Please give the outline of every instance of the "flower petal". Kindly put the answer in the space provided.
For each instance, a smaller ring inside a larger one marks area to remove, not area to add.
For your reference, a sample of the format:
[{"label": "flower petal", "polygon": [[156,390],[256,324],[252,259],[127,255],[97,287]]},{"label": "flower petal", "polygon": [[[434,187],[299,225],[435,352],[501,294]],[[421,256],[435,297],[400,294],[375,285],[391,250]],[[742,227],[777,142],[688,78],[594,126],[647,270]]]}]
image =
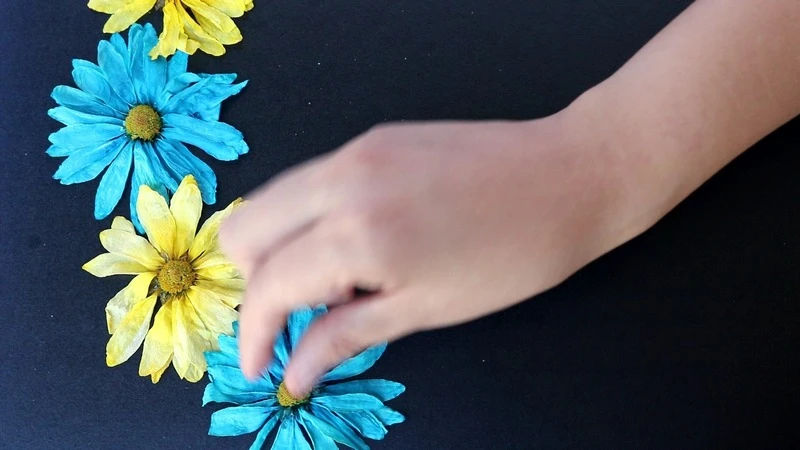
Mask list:
[{"label": "flower petal", "polygon": [[206,386],[203,397],[203,407],[210,403],[222,403],[245,404],[251,404],[258,403],[259,405],[268,407],[277,405],[277,401],[274,397],[274,393],[266,395],[273,397],[265,399],[265,394],[260,392],[226,393],[219,389],[216,384],[212,383]]},{"label": "flower petal", "polygon": [[103,219],[109,215],[120,201],[126,185],[132,162],[132,145],[128,143],[107,169],[106,173],[102,177],[96,192],[94,217],[99,220]]},{"label": "flower petal", "polygon": [[119,154],[125,146],[128,138],[120,137],[93,148],[86,148],[77,150],[63,161],[53,176],[54,179],[60,180],[61,184],[65,185],[84,182],[96,178]]},{"label": "flower petal", "polygon": [[150,50],[156,46],[158,39],[155,29],[150,23],[144,24],[139,43],[140,47],[130,54],[133,56],[131,66],[131,72],[134,76],[133,82],[135,90],[141,103],[152,105],[155,103],[158,95],[163,89],[167,81],[167,62],[165,58],[161,58],[151,59],[148,54]]},{"label": "flower petal", "polygon": [[159,252],[168,256],[173,259],[179,256],[174,252],[176,229],[175,221],[170,211],[164,198],[148,186],[144,185],[139,188],[139,194],[136,207],[139,219],[143,226],[149,240]]},{"label": "flower petal", "polygon": [[89,8],[102,13],[112,14],[121,9],[131,1],[129,0],[89,0],[88,5]]},{"label": "flower petal", "polygon": [[179,51],[169,58],[167,65],[167,81],[171,80],[181,74],[186,73],[188,66],[188,60],[189,56],[186,52]]},{"label": "flower petal", "polygon": [[231,161],[248,152],[249,148],[243,139],[242,133],[228,124],[214,121],[210,122],[192,117],[176,114],[166,114],[163,118],[165,126],[161,134],[166,138],[177,140],[197,147],[204,151],[214,158],[224,161]]},{"label": "flower petal", "polygon": [[314,310],[308,307],[304,307],[296,310],[291,313],[288,318],[287,323],[289,338],[290,353],[295,351],[303,335],[316,317]]},{"label": "flower petal", "polygon": [[141,236],[120,230],[109,229],[100,232],[100,241],[104,248],[111,253],[122,256],[135,261],[139,263],[150,271],[154,272],[160,269],[163,265],[165,261],[148,240]]},{"label": "flower petal", "polygon": [[244,202],[241,198],[235,200],[227,207],[223,210],[215,213],[207,220],[203,224],[197,234],[189,250],[189,258],[193,260],[205,252],[211,250],[215,250],[218,246],[218,232],[222,221],[228,217],[238,207]]},{"label": "flower petal", "polygon": [[236,74],[215,74],[211,75],[203,74],[197,78],[196,83],[182,86],[176,82],[171,88],[169,97],[165,95],[159,97],[163,104],[161,109],[165,114],[171,113],[195,117],[208,121],[218,121],[222,101],[238,93],[247,85],[247,81],[236,84],[231,84],[236,78]]},{"label": "flower petal", "polygon": [[245,281],[242,279],[230,279],[208,280],[197,279],[195,283],[196,288],[205,290],[211,292],[229,307],[234,308],[240,304],[242,299],[245,286]]},{"label": "flower petal", "polygon": [[323,433],[338,442],[357,450],[369,450],[369,448],[359,436],[341,419],[337,417],[324,408],[312,405],[310,411],[306,409],[300,409],[300,414],[304,421],[317,428]]},{"label": "flower petal", "polygon": [[65,125],[94,124],[110,124],[123,127],[123,120],[117,117],[92,114],[74,110],[64,106],[60,106],[48,110],[48,115],[55,120],[60,122]]},{"label": "flower petal", "polygon": [[189,39],[196,42],[200,50],[213,56],[219,56],[225,53],[225,49],[223,45],[205,32],[202,28],[188,13],[184,8],[181,2],[174,2],[176,9],[177,15],[182,26],[183,31]]},{"label": "flower petal", "polygon": [[250,450],[262,450],[265,441],[267,437],[277,423],[279,419],[280,414],[279,413],[271,417],[261,429],[257,435],[254,441],[250,447]]},{"label": "flower petal", "polygon": [[103,32],[108,33],[114,33],[122,31],[126,29],[134,23],[146,13],[154,7],[156,0],[128,0],[123,7],[115,11],[104,25]]},{"label": "flower petal", "polygon": [[379,379],[369,379],[365,380],[356,380],[329,385],[324,386],[320,392],[330,395],[340,395],[350,393],[362,393],[371,395],[382,401],[388,401],[397,397],[405,391],[405,387],[399,383],[387,380]]},{"label": "flower petal", "polygon": [[386,426],[392,425],[404,422],[405,418],[402,414],[384,405],[383,407],[369,412],[372,414]]},{"label": "flower petal", "polygon": [[124,117],[120,112],[109,106],[93,95],[73,87],[63,86],[56,86],[53,90],[51,96],[59,105],[84,113],[102,116],[122,118]]},{"label": "flower petal", "polygon": [[162,152],[157,152],[155,146],[158,145],[156,140],[156,143],[152,142],[141,142],[140,144],[147,158],[151,170],[158,183],[171,192],[175,192],[177,189],[181,180],[176,180],[164,166],[162,160],[158,154]]},{"label": "flower petal", "polygon": [[181,1],[191,8],[195,18],[198,23],[206,33],[219,42],[224,45],[231,45],[239,42],[243,39],[239,30],[231,18],[226,14],[215,8],[208,6],[203,0],[183,0]]},{"label": "flower petal", "polygon": [[97,124],[79,124],[64,127],[49,136],[49,141],[53,144],[60,147],[74,149],[92,148],[100,146],[125,135],[124,128],[118,124],[104,123]]},{"label": "flower petal", "polygon": [[291,449],[298,450],[312,450],[303,434],[293,414],[289,414],[284,418],[277,432],[275,440],[271,448],[275,450]]},{"label": "flower petal", "polygon": [[[187,298],[194,308],[200,319],[207,329],[215,336],[220,334],[231,335],[233,332],[232,325],[238,318],[238,312],[225,304],[213,294],[203,289],[199,289],[193,286],[189,290],[187,294]],[[211,348],[218,349],[217,344]]]},{"label": "flower petal", "polygon": [[191,153],[181,142],[165,139],[161,139],[156,142],[157,151],[163,159],[166,167],[174,179],[179,181],[189,175],[193,175],[196,179],[202,198],[205,203],[210,205],[216,203],[216,192],[217,182],[216,177],[212,169],[206,164]]},{"label": "flower petal", "polygon": [[208,366],[209,378],[219,391],[227,395],[235,395],[252,394],[258,396],[261,400],[275,395],[276,389],[272,382],[261,376],[255,380],[251,381],[245,378],[239,367],[234,367],[222,365]]},{"label": "flower petal", "polygon": [[125,218],[121,216],[115,216],[112,222],[111,229],[120,230],[125,231],[131,233],[136,233],[133,225],[130,221]]},{"label": "flower petal", "polygon": [[338,412],[336,414],[362,435],[370,439],[379,440],[383,439],[389,431],[384,426],[370,411],[356,411],[352,412]]},{"label": "flower petal", "polygon": [[119,324],[107,345],[106,352],[106,363],[110,367],[120,364],[130,358],[133,354],[141,345],[149,328],[157,297],[156,293],[133,306],[130,311]]},{"label": "flower petal", "polygon": [[330,410],[336,412],[346,412],[368,410],[377,409],[384,406],[382,402],[371,395],[359,393],[349,393],[340,395],[328,395],[322,394],[311,397],[311,403],[325,407]]},{"label": "flower petal", "polygon": [[108,332],[114,334],[119,325],[134,306],[143,300],[148,297],[150,284],[155,276],[152,272],[138,274],[128,285],[117,293],[106,305],[105,310]]},{"label": "flower petal", "polygon": [[158,180],[151,166],[144,148],[140,141],[134,141],[134,152],[133,156],[134,162],[134,170],[131,182],[130,207],[132,220],[135,226],[140,232],[144,232],[144,229],[139,221],[136,205],[138,201],[139,190],[142,185],[146,185],[157,192],[165,199],[169,196],[164,183]]},{"label": "flower petal", "polygon": [[125,274],[136,275],[150,271],[138,262],[124,256],[108,253],[104,253],[94,258],[90,261],[84,264],[82,268],[86,271],[97,277],[105,277],[113,275],[118,275]]},{"label": "flower petal", "polygon": [[242,406],[235,406],[222,409],[213,413],[211,417],[211,422],[209,430],[209,435],[216,436],[236,436],[253,432],[261,428],[270,417],[276,413],[277,408],[259,406],[246,405]]},{"label": "flower petal", "polygon": [[109,41],[101,40],[98,45],[98,64],[114,92],[129,105],[134,105],[138,103],[133,89],[133,83],[127,69],[127,64],[123,57]]},{"label": "flower petal", "polygon": [[164,371],[171,361],[173,357],[173,326],[172,328],[175,301],[170,301],[165,304],[163,304],[157,313],[152,328],[148,333],[144,341],[142,356],[139,367],[139,376],[145,376],[150,375],[153,383],[157,383]]},{"label": "flower petal", "polygon": [[179,375],[191,382],[196,382],[200,380],[206,370],[206,363],[203,352],[212,348],[209,338],[210,336],[191,305],[184,299],[172,300],[176,303],[173,309],[173,345],[174,356],[173,363]]},{"label": "flower petal", "polygon": [[201,213],[203,204],[200,191],[193,176],[187,175],[183,180],[171,200],[169,208],[172,215],[174,217],[176,229],[174,255],[183,255],[187,253],[193,241]]},{"label": "flower petal", "polygon": [[79,59],[72,59],[73,67],[72,76],[76,84],[80,89],[93,95],[104,103],[120,113],[124,115],[129,111],[130,105],[117,95],[103,72],[99,66],[91,62]]},{"label": "flower petal", "polygon": [[248,2],[243,0],[202,0],[203,2],[211,7],[215,8],[230,17],[240,17],[251,8],[246,7]]},{"label": "flower petal", "polygon": [[298,420],[305,430],[307,435],[309,436],[312,442],[312,446],[314,450],[339,450],[334,440],[322,432],[306,420],[304,420],[302,415],[298,415]]},{"label": "flower petal", "polygon": [[374,364],[382,355],[386,348],[386,343],[383,343],[366,350],[360,354],[346,360],[322,377],[321,382],[325,382],[353,377],[362,373],[371,368]]}]

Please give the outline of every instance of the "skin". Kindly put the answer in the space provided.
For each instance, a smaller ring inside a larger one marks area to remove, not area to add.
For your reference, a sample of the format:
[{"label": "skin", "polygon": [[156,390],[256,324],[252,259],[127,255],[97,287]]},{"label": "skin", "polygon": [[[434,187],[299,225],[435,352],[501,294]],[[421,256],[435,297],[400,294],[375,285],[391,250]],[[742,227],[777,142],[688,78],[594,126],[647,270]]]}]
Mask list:
[{"label": "skin", "polygon": [[[369,346],[420,331],[462,323],[502,309],[550,289],[593,260],[645,231],[732,159],[800,112],[800,2],[793,0],[747,1],[699,0],[663,30],[616,73],[554,115],[533,121],[451,122],[382,125],[364,133],[341,148],[279,175],[252,194],[247,205],[223,224],[219,240],[227,254],[240,267],[248,283],[241,311],[241,366],[247,377],[256,377],[271,360],[273,340],[293,308],[325,302],[333,309],[313,325],[295,352],[284,379],[288,390],[298,397],[309,391],[324,371]],[[354,296],[354,287],[368,292]]]}]

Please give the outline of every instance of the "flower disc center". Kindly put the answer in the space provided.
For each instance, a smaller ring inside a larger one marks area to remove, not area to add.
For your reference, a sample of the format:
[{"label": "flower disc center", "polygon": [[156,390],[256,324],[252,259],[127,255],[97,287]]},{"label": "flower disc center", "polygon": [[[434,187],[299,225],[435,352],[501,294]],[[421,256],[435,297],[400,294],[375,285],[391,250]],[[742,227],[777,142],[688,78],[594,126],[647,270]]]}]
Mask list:
[{"label": "flower disc center", "polygon": [[161,132],[163,123],[161,118],[154,108],[148,105],[137,105],[132,108],[125,119],[124,124],[126,131],[131,138],[136,139],[140,139],[148,141],[152,140]]},{"label": "flower disc center", "polygon": [[297,398],[292,395],[285,386],[285,382],[281,382],[278,388],[277,395],[278,403],[282,406],[287,408],[297,406],[308,402],[310,395],[303,398]]},{"label": "flower disc center", "polygon": [[166,262],[160,270],[157,277],[159,285],[163,291],[172,294],[180,293],[192,286],[196,278],[196,275],[190,263],[183,260],[173,260]]}]

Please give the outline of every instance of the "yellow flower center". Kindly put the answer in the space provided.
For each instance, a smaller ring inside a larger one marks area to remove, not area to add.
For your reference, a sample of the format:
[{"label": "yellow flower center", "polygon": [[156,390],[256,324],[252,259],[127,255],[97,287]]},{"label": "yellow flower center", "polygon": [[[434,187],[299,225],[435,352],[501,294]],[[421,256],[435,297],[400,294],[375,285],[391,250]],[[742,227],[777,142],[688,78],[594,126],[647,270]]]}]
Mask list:
[{"label": "yellow flower center", "polygon": [[164,291],[171,294],[177,294],[182,292],[192,286],[196,278],[196,275],[190,263],[184,260],[170,260],[161,268],[157,277],[160,288]]},{"label": "yellow flower center", "polygon": [[287,408],[297,406],[308,402],[310,395],[303,398],[297,398],[292,395],[285,386],[285,382],[281,382],[278,389],[277,394],[278,403],[283,407]]},{"label": "yellow flower center", "polygon": [[162,126],[162,120],[159,114],[150,105],[137,105],[132,108],[125,119],[124,124],[126,131],[131,138],[136,139],[140,139],[148,141],[152,140],[161,132]]}]

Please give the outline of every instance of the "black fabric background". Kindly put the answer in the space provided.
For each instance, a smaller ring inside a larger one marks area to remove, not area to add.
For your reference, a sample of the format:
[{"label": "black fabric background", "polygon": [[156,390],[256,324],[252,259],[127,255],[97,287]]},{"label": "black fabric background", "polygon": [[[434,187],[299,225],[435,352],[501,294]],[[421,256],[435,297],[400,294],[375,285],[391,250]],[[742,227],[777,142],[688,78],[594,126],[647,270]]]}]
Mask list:
[{"label": "black fabric background", "polygon": [[[512,309],[460,327],[417,335],[393,344],[369,375],[404,382],[408,391],[391,405],[408,415],[375,449],[553,449],[798,448],[800,407],[800,177],[800,124],[796,120],[762,141],[711,180],[652,230],[586,268],[560,287]],[[193,56],[189,68],[196,72],[236,72],[251,85],[224,106],[223,119],[243,131],[252,149],[239,163],[211,163],[219,176],[218,206],[206,209],[206,216],[285,168],[336,147],[376,123],[395,120],[529,118],[555,112],[587,88],[609,75],[690,1],[622,0],[395,0],[262,1],[238,23],[246,39],[221,58]],[[3,239],[0,254],[0,448],[134,449],[155,448],[247,448],[253,437],[215,438],[206,435],[212,407],[199,407],[204,384],[179,381],[171,368],[157,386],[137,375],[139,353],[119,368],[105,367],[104,303],[127,282],[127,276],[99,280],[80,270],[82,264],[102,251],[96,234],[111,223],[92,219],[95,182],[63,187],[50,178],[61,160],[45,156],[48,135],[60,126],[46,116],[51,89],[58,84],[71,84],[71,58],[96,59],[96,48],[106,16],[89,10],[83,1],[3,0],[0,108],[0,230]],[[160,13],[144,17],[160,28]],[[126,200],[114,213],[128,215]]]}]

